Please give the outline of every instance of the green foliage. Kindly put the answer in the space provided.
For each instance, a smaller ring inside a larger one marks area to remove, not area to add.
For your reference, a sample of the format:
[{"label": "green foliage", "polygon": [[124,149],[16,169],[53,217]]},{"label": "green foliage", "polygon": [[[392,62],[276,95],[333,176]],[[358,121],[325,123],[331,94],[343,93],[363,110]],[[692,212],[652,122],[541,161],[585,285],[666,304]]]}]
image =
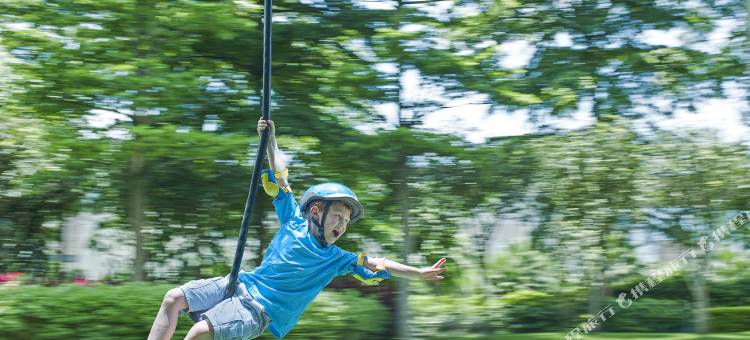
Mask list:
[{"label": "green foliage", "polygon": [[[686,277],[684,272],[678,272],[661,282],[653,289],[649,290],[646,294],[648,299],[686,301],[691,299],[689,286],[687,282],[688,278]],[[630,280],[626,280],[625,283],[612,285],[610,288],[613,293],[613,297],[615,298],[621,293],[629,293],[633,287],[645,280],[645,278],[641,276],[636,276]]]},{"label": "green foliage", "polygon": [[[731,211],[748,210],[750,168],[746,145],[724,143],[708,134],[641,133],[628,118],[652,111],[669,115],[677,108],[691,109],[698,101],[747,91],[748,54],[739,48],[743,25],[727,25],[727,44],[707,44],[707,33],[728,22],[743,19],[740,1],[685,3],[647,0],[627,2],[457,1],[437,15],[425,1],[399,1],[396,9],[372,10],[352,1],[321,2],[278,0],[274,26],[273,109],[282,148],[291,154],[292,187],[299,193],[312,183],[329,180],[346,182],[361,196],[369,215],[339,245],[353,252],[367,246],[397,259],[405,248],[403,222],[407,222],[414,252],[429,259],[461,246],[472,256],[488,292],[510,293],[499,300],[482,301],[473,295],[435,305],[415,296],[416,325],[434,325],[429,313],[469,317],[437,327],[449,334],[489,334],[505,324],[514,331],[566,328],[609,290],[627,291],[632,285],[620,284],[638,269],[630,237],[635,228],[689,246]],[[139,252],[132,279],[167,280],[225,273],[228,265],[219,242],[236,237],[256,147],[254,124],[260,110],[262,6],[252,1],[167,1],[100,0],[96,1],[0,1],[0,194],[0,271],[24,270],[36,277],[58,278],[60,221],[81,211],[109,212],[116,217],[105,226],[127,229]],[[498,139],[479,147],[447,134],[427,131],[424,117],[453,103],[410,98],[402,80],[407,71],[419,75],[419,83],[454,100],[480,93],[493,114],[501,109],[527,109],[536,134]],[[485,261],[504,213],[528,210],[522,221],[533,227],[530,248],[516,248],[494,261]],[[722,268],[724,280],[710,284],[713,305],[747,305],[747,280],[732,277],[746,267]],[[275,231],[270,201],[262,198],[255,208],[250,231],[258,261]],[[562,132],[547,124],[549,116],[569,114],[590,103],[596,121],[590,128]],[[662,283],[650,296],[676,305],[693,298],[682,274]],[[522,40],[534,49],[528,66],[505,67],[502,62],[508,44]],[[637,37],[652,29],[685,33],[679,47],[645,43]],[[480,211],[493,215],[468,242],[459,244],[455,234]],[[395,130],[373,106],[393,102],[399,109]],[[444,283],[457,282],[468,266],[455,265]],[[330,322],[356,324],[368,335],[370,327],[346,316]],[[159,268],[170,260],[174,271],[137,273],[148,268]],[[570,287],[591,287],[587,294],[555,292]],[[748,241],[747,228],[731,237]],[[313,322],[304,337],[322,330]],[[97,113],[107,112],[112,121],[102,123]],[[571,39],[570,47],[556,43],[564,35]]]},{"label": "green foliage", "polygon": [[563,330],[576,324],[577,316],[586,312],[586,299],[585,292],[581,291],[557,292],[546,293],[537,291],[520,290],[503,295],[500,299],[500,312],[503,316],[504,323],[508,329],[514,332],[535,332],[542,331]]},{"label": "green foliage", "polygon": [[492,286],[498,289],[500,294],[516,291],[542,291],[542,292],[554,290],[558,285],[556,261],[547,254],[538,250],[532,249],[528,243],[519,243],[511,245],[507,252],[497,257],[491,262],[487,264],[488,268],[487,278]]},{"label": "green foliage", "polygon": [[[366,297],[355,291],[324,291],[313,301],[301,317],[299,322],[287,337],[298,339],[327,339],[338,338],[345,334],[347,338],[358,339],[365,339],[382,338],[387,329],[390,318],[390,313],[378,300],[372,297]],[[265,338],[272,339],[271,333],[266,333]]]},{"label": "green foliage", "polygon": [[[750,332],[735,333],[729,334],[701,334],[679,333],[618,333],[594,332],[585,335],[584,339],[589,340],[651,340],[655,339],[666,340],[744,340],[750,338]],[[500,335],[489,338],[495,340],[556,340],[563,339],[567,333],[539,333],[535,334],[518,334]]]},{"label": "green foliage", "polygon": [[[444,45],[431,44],[414,52],[419,68],[431,76],[440,77],[449,89],[456,92],[471,90],[486,94],[491,104],[524,108],[531,107],[530,114],[543,121],[546,115],[568,115],[577,111],[583,102],[593,103],[593,115],[601,121],[616,116],[638,117],[648,111],[669,115],[678,108],[694,109],[694,104],[706,98],[718,98],[729,94],[718,84],[735,81],[747,88],[747,54],[742,53],[742,43],[731,43],[707,49],[714,39],[708,33],[715,29],[720,21],[729,18],[743,23],[746,10],[741,1],[703,2],[688,6],[684,3],[644,0],[600,5],[587,2],[519,1],[470,1],[475,10],[470,14],[462,13],[460,5],[450,9],[448,22],[428,31],[425,36],[447,38],[453,43]],[[497,57],[506,53],[503,43],[525,41],[533,53],[527,65],[503,65]],[[678,28],[683,29],[691,38],[669,45],[638,38],[651,29],[665,33]],[[743,39],[743,24],[727,32],[734,39]],[[656,105],[652,98],[668,99],[668,105]],[[638,110],[647,106],[650,111]]]},{"label": "green foliage", "polygon": [[611,123],[598,122],[591,128],[563,134],[550,135],[529,141],[540,163],[531,180],[535,201],[538,205],[536,216],[541,221],[531,234],[533,247],[551,255],[556,264],[553,274],[559,282],[575,286],[585,281],[596,293],[591,298],[603,299],[599,286],[616,281],[621,273],[605,270],[616,266],[632,269],[635,261],[628,235],[631,229],[636,201],[637,188],[634,178],[638,175],[640,146],[637,135],[629,128],[626,120],[618,119]]},{"label": "green foliage", "polygon": [[690,305],[687,301],[664,300],[646,297],[633,302],[627,309],[619,309],[615,301],[610,302],[617,309],[616,314],[605,322],[601,323],[603,332],[666,332],[685,331],[691,329],[692,322]]},{"label": "green foliage", "polygon": [[709,315],[709,322],[711,331],[716,332],[731,332],[746,331],[750,330],[750,324],[748,324],[748,320],[750,320],[750,306],[739,306],[737,307],[716,307],[708,309]]},{"label": "green foliage", "polygon": [[[747,149],[743,146],[718,142],[714,133],[694,131],[686,137],[668,133],[663,133],[653,136],[653,144],[643,150],[642,159],[642,169],[635,180],[639,187],[639,198],[643,201],[639,213],[639,221],[648,223],[649,227],[667,235],[676,242],[689,247],[695,246],[700,237],[710,234],[711,230],[725,224],[731,217],[727,213],[745,210],[750,199],[750,186],[746,185],[750,174],[750,165],[747,161]],[[747,228],[741,228],[729,237],[737,239],[747,238]]]},{"label": "green foliage", "polygon": [[[70,140],[59,139],[54,142],[57,124],[46,124],[40,120],[21,113],[23,107],[12,105],[4,106],[0,100],[0,183],[0,239],[4,245],[0,249],[0,272],[13,271],[22,271],[39,276],[43,275],[47,265],[47,258],[45,254],[45,239],[57,236],[58,221],[63,218],[72,210],[79,207],[77,200],[83,196],[83,192],[79,189],[85,180],[74,176],[82,169],[76,166],[66,166],[70,160],[82,156],[78,151],[71,149]],[[88,153],[98,149],[93,147]]]},{"label": "green foliage", "polygon": [[750,288],[750,277],[746,274],[734,279],[725,281],[711,283],[710,288],[710,297],[712,306],[750,306],[750,297],[747,293]]},{"label": "green foliage", "polygon": [[[749,286],[750,288],[750,277],[743,273],[736,273],[735,277],[725,280],[707,282],[711,304],[713,306],[746,306],[750,305],[750,299],[746,293]],[[688,284],[689,277],[687,277],[685,272],[679,272],[674,274],[667,279],[658,284],[658,286],[646,293],[648,299],[684,301],[683,302],[691,301],[690,287]],[[610,288],[613,293],[613,297],[617,297],[620,293],[628,293],[636,285],[644,281],[645,277],[636,277],[633,279],[621,284],[612,285]]]},{"label": "green foliage", "polygon": [[[56,339],[77,338],[100,339],[142,339],[146,337],[164,295],[171,287],[164,285],[129,284],[118,286],[103,285],[91,287],[84,287],[73,285],[64,285],[55,287],[33,286],[9,287],[0,287],[0,299],[2,307],[0,311],[0,325],[6,330],[4,336],[10,339],[25,339],[31,337],[37,339]],[[187,317],[182,317],[175,337],[184,337],[191,323]]]},{"label": "green foliage", "polygon": [[[0,326],[3,330],[3,339],[146,339],[164,294],[174,286],[132,283],[118,286],[98,285],[89,287],[66,285],[53,287],[35,286],[0,286]],[[354,339],[368,339],[380,337],[389,319],[388,311],[376,299],[362,296],[355,292],[323,292],[310,305],[289,337],[311,339],[335,338],[343,334],[353,334]],[[183,338],[193,323],[186,315],[179,320],[174,338]],[[266,333],[262,338],[271,339],[270,333]]]},{"label": "green foliage", "polygon": [[448,294],[440,295],[423,294],[409,296],[410,314],[409,323],[413,330],[413,336],[421,338],[457,338],[475,336],[483,336],[499,333],[505,329],[499,312],[501,307],[497,299],[488,299],[482,295],[458,294]]}]

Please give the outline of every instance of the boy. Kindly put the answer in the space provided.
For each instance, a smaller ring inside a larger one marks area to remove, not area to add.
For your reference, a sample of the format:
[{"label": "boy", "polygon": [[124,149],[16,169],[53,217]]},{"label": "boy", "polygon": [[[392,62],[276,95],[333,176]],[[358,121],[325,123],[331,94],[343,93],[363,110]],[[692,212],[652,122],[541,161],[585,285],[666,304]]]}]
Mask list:
[{"label": "boy", "polygon": [[257,128],[259,135],[270,126],[269,135],[268,154],[271,171],[263,171],[262,176],[264,190],[274,198],[273,202],[281,226],[268,248],[261,265],[251,272],[240,272],[235,295],[227,300],[223,297],[228,281],[228,277],[191,281],[166,293],[147,339],[171,339],[180,311],[199,312],[202,319],[188,331],[186,339],[249,339],[258,337],[267,327],[276,338],[282,338],[289,333],[307,306],[334,277],[350,273],[367,284],[374,284],[393,275],[405,278],[417,278],[427,280],[441,280],[446,259],[442,258],[431,267],[415,268],[382,258],[369,258],[364,254],[356,255],[333,245],[346,231],[349,224],[353,224],[363,216],[363,207],[350,189],[338,183],[324,183],[313,186],[304,193],[298,205],[288,184],[286,164],[276,143],[274,122],[260,119]]}]

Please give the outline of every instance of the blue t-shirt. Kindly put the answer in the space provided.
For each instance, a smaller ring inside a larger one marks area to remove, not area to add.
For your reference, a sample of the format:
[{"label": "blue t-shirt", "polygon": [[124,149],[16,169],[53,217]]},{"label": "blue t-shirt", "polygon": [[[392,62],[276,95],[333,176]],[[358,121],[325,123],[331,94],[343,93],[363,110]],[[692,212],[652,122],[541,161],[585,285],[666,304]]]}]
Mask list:
[{"label": "blue t-shirt", "polygon": [[323,248],[308,228],[308,222],[302,215],[299,207],[292,193],[280,190],[273,201],[281,226],[268,248],[261,265],[250,272],[240,272],[238,279],[245,284],[249,293],[264,306],[266,312],[272,320],[268,330],[277,338],[282,338],[290,332],[310,302],[337,276],[351,273],[356,267],[357,255],[333,245]]}]

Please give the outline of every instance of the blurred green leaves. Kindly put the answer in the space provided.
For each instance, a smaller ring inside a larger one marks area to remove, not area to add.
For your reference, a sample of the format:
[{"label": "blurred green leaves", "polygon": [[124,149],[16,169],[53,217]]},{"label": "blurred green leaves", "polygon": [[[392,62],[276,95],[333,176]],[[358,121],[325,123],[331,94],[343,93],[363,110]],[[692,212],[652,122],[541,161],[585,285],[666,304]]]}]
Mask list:
[{"label": "blurred green leaves", "polygon": [[[748,53],[742,49],[742,24],[731,26],[723,43],[710,37],[722,21],[742,21],[740,1],[687,4],[658,1],[609,2],[491,1],[457,1],[442,10],[428,10],[425,3],[404,1],[396,9],[372,9],[353,2],[276,1],[273,54],[273,112],[282,149],[289,151],[293,188],[298,193],[317,181],[341,181],[354,188],[367,207],[367,217],[340,244],[353,252],[378,245],[384,256],[399,258],[405,243],[401,216],[408,217],[417,265],[448,254],[459,260],[444,283],[469,296],[465,305],[425,307],[412,322],[431,326],[430,313],[459,316],[478,312],[482,317],[446,322],[454,332],[495,332],[501,321],[518,320],[518,330],[544,329],[535,313],[541,304],[559,303],[551,292],[557,288],[588,287],[568,310],[574,317],[606,301],[609,287],[645,268],[634,256],[633,232],[643,230],[685,247],[735,210],[747,210],[750,201],[747,146],[722,141],[710,133],[641,129],[632,118],[675,112],[709,98],[732,97],[748,88]],[[0,180],[0,271],[23,270],[40,277],[56,277],[60,266],[49,246],[60,239],[59,222],[82,211],[107,212],[115,216],[106,226],[128,230],[142,252],[134,264],[151,280],[178,280],[225,273],[227,260],[220,244],[236,237],[256,150],[255,121],[260,114],[261,46],[261,5],[246,1],[101,1],[0,1]],[[497,138],[479,146],[424,126],[425,118],[449,105],[445,102],[406,96],[402,76],[407,72],[418,74],[420,83],[453,100],[478,95],[490,114],[518,109],[527,111],[534,129],[530,135]],[[528,244],[509,248],[502,257],[488,258],[505,215],[522,211],[522,222],[532,230]],[[263,197],[255,208],[251,231],[257,260],[274,233],[275,220],[267,218],[273,206]],[[591,104],[595,122],[581,130],[562,130],[545,124],[546,118],[573,114],[585,104]],[[525,290],[534,290],[524,304],[499,320],[492,315],[506,299],[523,296]],[[679,31],[679,43],[647,43],[642,36],[653,29],[662,34]],[[483,213],[494,217],[466,239],[456,238]],[[529,58],[525,63],[505,63],[516,47],[524,45]],[[373,107],[380,104],[397,104],[396,124]],[[179,259],[176,271],[163,276],[152,271],[170,259]],[[429,305],[429,298],[414,296],[412,304]],[[747,231],[732,236],[746,247]],[[717,299],[723,303],[737,299],[724,293]],[[345,297],[335,303],[347,304],[356,297]],[[341,318],[336,325],[359,321]],[[721,268],[725,280],[732,270]],[[429,285],[421,293],[438,291]]]}]

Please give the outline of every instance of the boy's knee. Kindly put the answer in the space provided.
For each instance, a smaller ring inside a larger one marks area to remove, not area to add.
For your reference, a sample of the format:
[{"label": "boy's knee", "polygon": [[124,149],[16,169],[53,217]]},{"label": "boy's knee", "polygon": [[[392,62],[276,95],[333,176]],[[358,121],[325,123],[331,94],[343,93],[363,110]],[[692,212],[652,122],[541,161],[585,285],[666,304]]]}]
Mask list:
[{"label": "boy's knee", "polygon": [[184,339],[189,340],[208,340],[213,339],[213,332],[210,324],[207,320],[203,320],[193,325]]},{"label": "boy's knee", "polygon": [[163,300],[163,304],[167,306],[175,306],[181,309],[187,308],[187,303],[184,294],[180,288],[173,288],[166,293]]}]

